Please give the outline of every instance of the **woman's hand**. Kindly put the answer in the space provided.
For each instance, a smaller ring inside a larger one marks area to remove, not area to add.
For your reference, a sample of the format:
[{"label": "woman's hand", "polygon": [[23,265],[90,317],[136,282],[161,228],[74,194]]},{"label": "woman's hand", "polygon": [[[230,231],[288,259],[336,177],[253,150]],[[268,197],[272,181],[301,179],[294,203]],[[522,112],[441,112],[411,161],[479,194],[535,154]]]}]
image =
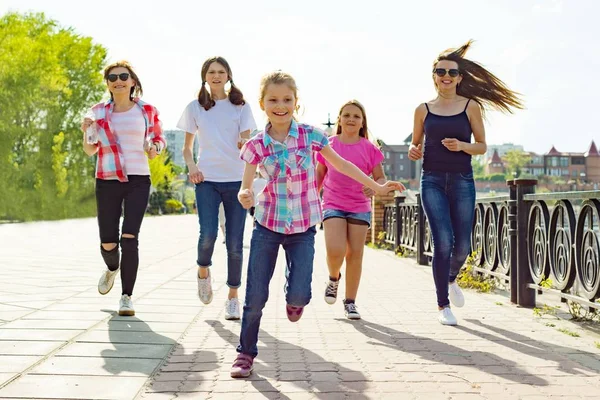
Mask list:
[{"label": "woman's hand", "polygon": [[204,177],[202,173],[198,168],[198,167],[194,165],[193,167],[189,169],[189,171],[188,176],[191,183],[198,184],[203,182],[204,181]]},{"label": "woman's hand", "polygon": [[151,160],[155,158],[158,154],[156,146],[153,144],[152,144],[147,151],[148,158]]},{"label": "woman's hand", "polygon": [[84,119],[81,125],[81,130],[84,132],[89,128],[94,121],[92,119],[88,118],[84,118]]},{"label": "woman's hand", "polygon": [[462,151],[463,149],[463,145],[464,143],[454,138],[446,138],[441,141],[444,146],[449,150],[455,152]]},{"label": "woman's hand", "polygon": [[411,161],[415,161],[421,159],[423,156],[422,147],[421,143],[417,145],[411,144],[409,148],[408,157]]}]

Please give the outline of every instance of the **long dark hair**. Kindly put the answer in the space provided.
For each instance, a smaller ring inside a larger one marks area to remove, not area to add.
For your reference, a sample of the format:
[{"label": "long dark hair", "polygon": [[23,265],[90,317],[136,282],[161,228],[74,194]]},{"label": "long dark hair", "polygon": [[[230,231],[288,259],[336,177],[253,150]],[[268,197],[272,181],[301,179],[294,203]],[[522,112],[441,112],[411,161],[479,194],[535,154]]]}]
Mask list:
[{"label": "long dark hair", "polygon": [[368,135],[368,131],[367,118],[364,106],[357,100],[350,100],[343,105],[340,109],[338,116],[336,125],[337,125],[336,131],[336,135],[340,135],[342,133],[342,129],[340,125],[340,121],[342,112],[345,107],[350,105],[355,106],[360,109],[363,119],[363,125],[359,131],[359,136],[364,138],[368,140],[369,139]]},{"label": "long dark hair", "polygon": [[203,108],[207,111],[215,105],[215,102],[211,95],[206,88],[206,78],[210,65],[215,62],[223,66],[226,70],[231,87],[228,96],[230,102],[235,105],[244,105],[245,101],[241,90],[236,87],[233,80],[231,68],[228,63],[223,57],[217,56],[207,59],[203,64],[201,72],[202,82],[202,86],[198,95],[198,101]]},{"label": "long dark hair", "polygon": [[[103,74],[104,80],[108,82],[108,76],[111,70],[118,67],[126,68],[128,71],[131,77],[135,82],[135,85],[131,88],[130,93],[130,100],[132,100],[136,97],[142,97],[143,93],[142,85],[138,77],[133,68],[129,62],[125,60],[121,60],[113,63],[105,67]],[[111,100],[113,100],[113,95],[110,91]]]},{"label": "long dark hair", "polygon": [[435,69],[438,62],[444,60],[456,62],[462,78],[462,80],[456,89],[458,95],[474,100],[480,105],[484,114],[486,108],[492,108],[507,113],[513,113],[513,108],[520,109],[524,109],[523,101],[519,98],[520,94],[509,89],[506,84],[478,63],[464,57],[464,56],[474,41],[470,40],[459,48],[447,49],[438,56],[434,62],[433,67]]}]

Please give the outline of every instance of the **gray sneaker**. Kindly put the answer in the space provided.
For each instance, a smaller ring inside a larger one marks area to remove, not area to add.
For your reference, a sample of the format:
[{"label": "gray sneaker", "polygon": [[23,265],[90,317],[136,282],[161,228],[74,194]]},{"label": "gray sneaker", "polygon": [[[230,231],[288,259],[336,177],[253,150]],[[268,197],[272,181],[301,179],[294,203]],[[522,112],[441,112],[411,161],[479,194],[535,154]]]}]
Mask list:
[{"label": "gray sneaker", "polygon": [[198,295],[201,301],[205,304],[210,304],[213,298],[212,283],[212,277],[210,273],[210,268],[207,268],[208,272],[208,277],[203,279],[198,276],[198,273],[196,273],[197,278],[198,290]]},{"label": "gray sneaker", "polygon": [[352,320],[357,320],[361,319],[361,317],[354,302],[350,302],[348,303],[344,302],[344,306],[345,314],[346,318]]},{"label": "gray sneaker", "polygon": [[118,314],[121,316],[134,316],[135,314],[132,301],[130,296],[126,295],[122,295],[120,302],[120,306]]},{"label": "gray sneaker", "polygon": [[226,308],[225,315],[225,319],[228,320],[239,320],[240,318],[240,304],[238,299],[236,298],[231,298],[233,299],[229,299],[226,301],[225,310]]},{"label": "gray sneaker", "polygon": [[98,285],[98,291],[101,295],[105,295],[110,292],[114,284],[115,278],[119,269],[115,270],[116,271],[111,271],[107,268],[102,274],[99,280]]}]

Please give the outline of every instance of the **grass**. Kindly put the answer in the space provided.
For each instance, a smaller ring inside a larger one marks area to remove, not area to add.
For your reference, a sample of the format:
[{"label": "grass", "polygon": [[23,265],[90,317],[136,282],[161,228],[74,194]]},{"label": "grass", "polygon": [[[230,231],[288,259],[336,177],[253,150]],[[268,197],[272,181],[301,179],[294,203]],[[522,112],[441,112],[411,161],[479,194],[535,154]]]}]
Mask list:
[{"label": "grass", "polygon": [[561,328],[557,330],[567,335],[574,337],[579,337],[581,336],[577,333],[569,330],[570,329],[565,328]]}]

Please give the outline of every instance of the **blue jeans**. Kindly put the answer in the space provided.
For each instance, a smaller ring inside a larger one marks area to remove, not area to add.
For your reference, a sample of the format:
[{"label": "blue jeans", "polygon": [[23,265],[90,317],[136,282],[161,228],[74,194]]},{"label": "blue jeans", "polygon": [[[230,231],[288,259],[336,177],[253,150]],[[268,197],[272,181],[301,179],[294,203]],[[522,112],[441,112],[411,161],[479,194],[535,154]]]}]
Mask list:
[{"label": "blue jeans", "polygon": [[252,235],[246,285],[246,293],[241,327],[240,342],[236,351],[256,357],[258,353],[257,345],[260,322],[262,315],[262,311],[268,299],[269,293],[269,284],[273,275],[280,246],[284,249],[286,256],[286,284],[285,288],[287,304],[299,307],[305,306],[310,302],[316,228],[313,226],[303,233],[292,234],[288,235],[275,232],[255,223]]},{"label": "blue jeans", "polygon": [[430,226],[434,246],[432,267],[437,296],[438,307],[445,307],[449,305],[448,294],[448,282],[454,282],[461,268],[470,252],[471,244],[471,235],[475,204],[475,187],[472,173],[451,173],[424,171],[421,178],[421,195],[422,205]]},{"label": "blue jeans", "polygon": [[197,265],[202,268],[206,268],[212,265],[212,258],[219,225],[218,217],[220,204],[223,203],[226,222],[225,224],[228,272],[227,285],[231,288],[239,288],[241,284],[243,253],[243,237],[247,212],[236,199],[242,182],[211,182],[205,181],[196,185],[196,200],[200,229],[200,234],[198,242],[198,252]]}]

